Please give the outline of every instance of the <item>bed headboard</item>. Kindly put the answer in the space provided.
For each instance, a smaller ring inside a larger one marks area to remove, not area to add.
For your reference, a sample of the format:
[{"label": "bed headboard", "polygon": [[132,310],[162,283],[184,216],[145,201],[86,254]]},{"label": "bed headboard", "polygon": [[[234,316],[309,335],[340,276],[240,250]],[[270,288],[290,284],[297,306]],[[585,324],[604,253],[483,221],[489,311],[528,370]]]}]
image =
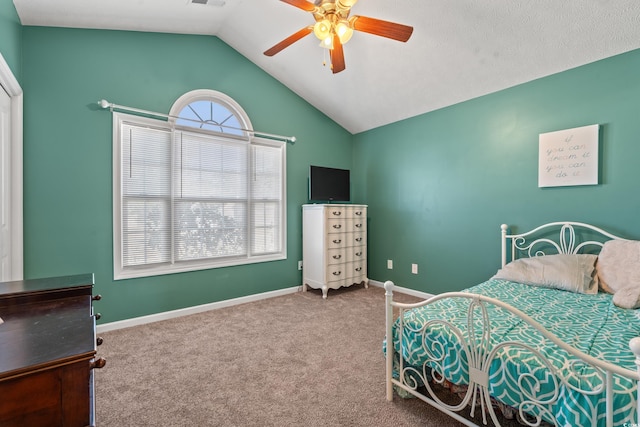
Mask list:
[{"label": "bed headboard", "polygon": [[501,224],[502,268],[506,263],[522,257],[529,257],[556,254],[599,253],[605,241],[613,239],[624,239],[589,224],[577,222],[555,222],[545,224],[526,232],[517,234],[508,234],[509,228],[507,224]]}]

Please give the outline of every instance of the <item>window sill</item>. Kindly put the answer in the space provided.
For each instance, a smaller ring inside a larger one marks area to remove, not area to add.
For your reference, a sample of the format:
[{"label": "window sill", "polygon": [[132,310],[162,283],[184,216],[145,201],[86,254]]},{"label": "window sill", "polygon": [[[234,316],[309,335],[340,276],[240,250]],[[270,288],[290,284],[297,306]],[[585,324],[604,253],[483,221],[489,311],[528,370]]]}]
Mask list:
[{"label": "window sill", "polygon": [[187,272],[213,269],[226,267],[239,266],[287,259],[286,254],[277,253],[272,255],[250,258],[236,259],[228,259],[212,262],[205,262],[199,261],[176,264],[164,264],[152,266],[129,267],[125,269],[114,269],[114,280],[120,280],[172,274]]}]

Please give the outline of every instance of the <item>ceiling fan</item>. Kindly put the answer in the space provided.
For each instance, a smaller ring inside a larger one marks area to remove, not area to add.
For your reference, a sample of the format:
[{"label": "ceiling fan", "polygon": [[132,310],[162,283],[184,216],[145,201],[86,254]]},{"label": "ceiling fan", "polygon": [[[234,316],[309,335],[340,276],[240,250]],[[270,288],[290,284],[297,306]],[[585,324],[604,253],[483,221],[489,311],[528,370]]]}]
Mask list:
[{"label": "ceiling fan", "polygon": [[273,56],[284,49],[312,32],[321,42],[321,46],[330,50],[331,68],[334,74],[342,71],[346,68],[344,58],[343,46],[351,37],[354,30],[405,42],[409,39],[413,31],[413,27],[369,17],[356,15],[350,16],[351,8],[358,0],[317,0],[313,3],[306,0],[281,0],[281,1],[308,12],[312,13],[316,24],[305,27],[283,40],[264,52],[265,56]]}]

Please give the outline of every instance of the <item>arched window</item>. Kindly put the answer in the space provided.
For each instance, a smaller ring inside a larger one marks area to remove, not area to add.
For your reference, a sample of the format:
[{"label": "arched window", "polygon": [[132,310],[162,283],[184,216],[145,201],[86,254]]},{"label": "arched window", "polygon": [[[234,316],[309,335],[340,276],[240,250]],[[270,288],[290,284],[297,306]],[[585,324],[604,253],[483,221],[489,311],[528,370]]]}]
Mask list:
[{"label": "arched window", "polygon": [[114,279],[155,275],[267,261],[286,258],[285,142],[255,137],[247,114],[233,99],[219,92],[208,90],[196,90],[181,96],[173,105],[166,121],[114,112],[114,191],[120,190],[114,208],[114,254]]},{"label": "arched window", "polygon": [[243,109],[233,99],[222,93],[214,90],[201,89],[187,93],[176,100],[171,109],[170,116],[180,118],[174,120],[176,125],[191,127],[223,133],[231,135],[247,136],[246,130],[252,129],[249,119]]}]

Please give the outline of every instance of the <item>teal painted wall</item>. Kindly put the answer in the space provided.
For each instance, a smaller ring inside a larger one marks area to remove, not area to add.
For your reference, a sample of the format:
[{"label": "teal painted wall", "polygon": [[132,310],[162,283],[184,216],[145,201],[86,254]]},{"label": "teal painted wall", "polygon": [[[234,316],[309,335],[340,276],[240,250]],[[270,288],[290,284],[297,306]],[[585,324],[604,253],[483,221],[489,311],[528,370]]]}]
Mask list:
[{"label": "teal painted wall", "polygon": [[[462,289],[485,280],[495,273],[500,263],[500,223],[507,223],[522,231],[545,222],[564,220],[589,222],[632,238],[640,239],[640,121],[637,113],[640,96],[640,49],[357,135],[354,139],[354,170],[358,197],[369,204],[369,277],[380,281],[392,280],[398,285],[431,293]],[[541,133],[571,128],[600,123],[600,185],[541,189],[537,187],[538,137]],[[386,270],[386,259],[394,259],[394,270]],[[411,274],[411,263],[419,264],[419,275]]]},{"label": "teal painted wall", "polygon": [[[296,263],[301,257],[301,205],[307,201],[307,176],[310,163],[349,168],[352,162],[352,135],[347,132],[217,38],[213,37],[110,31],[24,27],[24,152],[25,278],[43,277],[91,272],[95,273],[96,291],[104,296],[96,306],[103,315],[101,322],[108,322],[300,285],[301,276]],[[139,279],[112,281],[112,116],[107,110],[97,110],[96,102],[103,98],[115,103],[160,112],[168,112],[173,102],[183,93],[200,88],[209,88],[223,92],[239,102],[249,116],[255,129],[271,133],[297,136],[297,142],[287,147],[288,260]]]},{"label": "teal painted wall", "polygon": [[14,5],[11,0],[0,1],[0,52],[9,66],[19,83],[22,83],[21,76],[22,32],[22,27]]},{"label": "teal painted wall", "polygon": [[[551,220],[574,220],[590,222],[634,238],[640,238],[638,177],[640,150],[636,102],[640,97],[640,51],[631,52],[353,136],[215,37],[25,27],[9,42],[11,61],[21,63],[21,81],[25,94],[25,278],[92,272],[96,273],[96,291],[104,296],[98,307],[107,322],[299,285],[302,280],[295,264],[301,257],[301,205],[307,201],[307,176],[309,163],[352,169],[354,202],[369,204],[369,276],[376,280],[394,280],[398,285],[433,293],[461,289],[490,277],[499,266],[499,225],[505,221],[521,230]],[[214,88],[236,99],[248,113],[256,130],[296,136],[299,141],[287,147],[288,260],[277,262],[113,282],[112,275],[111,113],[96,109],[95,101],[103,98],[116,103],[166,113],[177,96],[197,88]],[[537,185],[538,134],[596,123],[601,124],[600,186],[539,189]],[[410,274],[411,263],[419,264],[419,275]],[[386,259],[394,259],[394,270],[386,270]]]}]

